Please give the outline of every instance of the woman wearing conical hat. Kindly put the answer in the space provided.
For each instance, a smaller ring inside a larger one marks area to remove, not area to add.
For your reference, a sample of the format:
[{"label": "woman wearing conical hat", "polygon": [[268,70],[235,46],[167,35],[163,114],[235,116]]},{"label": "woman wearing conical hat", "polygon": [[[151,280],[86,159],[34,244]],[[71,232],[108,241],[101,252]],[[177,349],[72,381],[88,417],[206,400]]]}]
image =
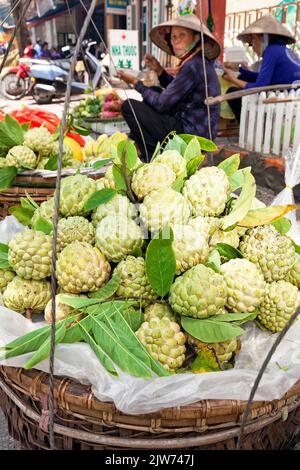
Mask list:
[{"label": "woman wearing conical hat", "polygon": [[[178,133],[188,133],[209,138],[207,109],[204,103],[205,97],[204,73],[202,57],[202,47],[204,46],[208,88],[208,95],[213,96],[220,94],[219,82],[212,62],[220,53],[220,47],[217,41],[207,28],[203,25],[204,45],[201,44],[201,28],[199,18],[193,14],[187,14],[155,26],[150,33],[150,38],[160,49],[180,59],[179,69],[175,78],[166,72],[157,60],[151,54],[146,54],[144,59],[147,66],[157,73],[161,88],[147,87],[130,74],[126,72],[119,72],[120,77],[125,81],[133,85],[143,98],[143,102],[131,99],[123,102],[122,113],[130,128],[130,136],[139,146],[144,161],[149,161],[158,141],[162,142],[167,134],[174,130]],[[210,108],[212,137],[216,138],[219,112],[219,105]],[[139,128],[131,108],[130,102],[142,129],[147,149],[145,150]]]},{"label": "woman wearing conical hat", "polygon": [[[243,88],[245,89],[264,86],[283,84],[290,84],[300,80],[300,58],[291,49],[287,48],[287,44],[294,44],[296,40],[289,31],[278,22],[275,18],[268,14],[263,16],[248,27],[236,37],[252,46],[255,53],[262,57],[260,71],[256,73],[240,67],[240,76],[236,77],[231,70],[224,68],[225,73],[223,77],[234,84],[235,88],[230,88],[228,92]],[[239,121],[240,117],[241,105],[241,99],[228,101]]]}]

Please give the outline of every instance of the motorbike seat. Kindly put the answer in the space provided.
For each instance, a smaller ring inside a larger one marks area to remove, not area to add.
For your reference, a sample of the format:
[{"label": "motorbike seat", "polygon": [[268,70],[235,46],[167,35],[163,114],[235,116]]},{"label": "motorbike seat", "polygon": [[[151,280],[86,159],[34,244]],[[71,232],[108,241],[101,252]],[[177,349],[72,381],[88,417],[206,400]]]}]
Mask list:
[{"label": "motorbike seat", "polygon": [[70,61],[69,61],[65,59],[64,60],[58,59],[54,59],[56,60],[51,60],[50,63],[59,67],[60,67],[65,70],[69,71],[70,69]]}]

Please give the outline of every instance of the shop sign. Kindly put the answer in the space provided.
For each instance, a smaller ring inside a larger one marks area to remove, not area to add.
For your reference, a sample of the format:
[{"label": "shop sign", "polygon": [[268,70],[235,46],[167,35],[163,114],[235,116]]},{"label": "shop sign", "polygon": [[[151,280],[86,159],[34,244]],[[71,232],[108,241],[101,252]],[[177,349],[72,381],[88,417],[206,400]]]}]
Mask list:
[{"label": "shop sign", "polygon": [[109,50],[114,64],[117,69],[129,69],[137,71],[140,69],[139,64],[139,55],[138,30],[108,30],[108,38]]}]

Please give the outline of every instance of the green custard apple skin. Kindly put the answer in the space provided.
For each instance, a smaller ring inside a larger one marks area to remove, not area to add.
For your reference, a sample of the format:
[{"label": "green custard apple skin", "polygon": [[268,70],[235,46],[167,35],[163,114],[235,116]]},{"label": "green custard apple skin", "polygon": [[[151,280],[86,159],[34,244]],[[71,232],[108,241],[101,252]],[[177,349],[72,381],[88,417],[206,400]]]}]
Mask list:
[{"label": "green custard apple skin", "polygon": [[120,194],[116,194],[111,200],[106,203],[100,205],[93,211],[92,218],[93,225],[96,227],[99,222],[105,217],[112,214],[119,215],[119,214],[129,218],[135,219],[137,216],[137,211],[134,205],[129,200],[126,196]]},{"label": "green custard apple skin", "polygon": [[96,187],[97,191],[107,188],[115,189],[116,187],[113,174],[113,166],[111,165],[107,170],[104,176],[96,180]]},{"label": "green custard apple skin", "polygon": [[8,284],[8,283],[12,281],[16,274],[12,271],[8,269],[0,269],[0,293],[3,293],[6,288]]},{"label": "green custard apple skin", "polygon": [[[63,143],[62,161],[62,165],[63,167],[70,166],[73,161],[73,152],[69,145],[65,143]],[[59,155],[59,143],[58,141],[54,141],[52,145],[51,154],[57,156]]]},{"label": "green custard apple skin", "polygon": [[31,225],[33,228],[35,224],[39,218],[40,217],[41,217],[45,218],[48,222],[53,223],[54,211],[54,204],[55,202],[53,197],[46,201],[42,202],[40,206],[35,211],[31,220]]},{"label": "green custard apple skin", "polygon": [[20,313],[25,313],[27,309],[30,309],[32,313],[38,313],[43,311],[51,297],[51,287],[50,282],[43,280],[26,280],[19,277],[15,276],[13,280],[8,284],[3,294],[4,305],[10,309]]},{"label": "green custard apple skin", "polygon": [[183,188],[182,193],[189,203],[192,209],[193,216],[218,216],[224,211],[227,199],[230,192],[230,185],[228,177],[224,171],[216,167],[207,167],[199,170],[186,181]]},{"label": "green custard apple skin", "polygon": [[180,331],[180,326],[166,317],[161,318],[155,317],[148,322],[143,323],[136,333],[137,336],[152,357],[163,365],[163,367],[169,371],[174,372],[184,364],[185,357],[186,346],[185,348],[186,337],[184,333]]},{"label": "green custard apple skin", "polygon": [[27,131],[24,137],[24,145],[28,147],[36,153],[39,154],[39,157],[42,158],[50,155],[52,151],[53,145],[53,139],[51,134],[46,127],[36,127]]},{"label": "green custard apple skin", "polygon": [[190,219],[189,218],[188,224],[196,229],[198,234],[202,235],[208,241],[210,240],[213,235],[218,229],[220,227],[221,221],[219,218],[213,217],[209,217],[197,216],[199,217],[194,217]]},{"label": "green custard apple skin", "polygon": [[299,290],[300,288],[300,255],[296,253],[296,260],[294,264],[293,264],[291,268],[288,272],[286,277],[285,280],[296,286]]},{"label": "green custard apple skin", "polygon": [[184,197],[179,193],[169,188],[162,189],[153,191],[144,198],[143,202],[140,206],[140,216],[147,229],[153,233],[157,232],[162,229],[166,225],[173,226],[176,224],[186,224],[191,214],[190,208]]},{"label": "green custard apple skin", "polygon": [[38,162],[37,157],[33,151],[29,148],[23,145],[18,145],[11,148],[8,152],[6,158],[6,166],[14,166],[19,169],[23,168],[26,169],[34,169],[37,165]]},{"label": "green custard apple skin", "polygon": [[210,248],[214,248],[218,243],[222,243],[227,244],[235,248],[238,248],[240,240],[238,230],[234,229],[227,231],[217,230],[215,231],[210,239],[209,244]]},{"label": "green custard apple skin", "polygon": [[212,269],[199,264],[184,273],[180,276],[176,278],[170,289],[169,302],[172,309],[180,315],[187,316],[200,319],[204,319],[217,314],[223,313],[227,298],[227,290],[226,283],[222,275],[215,273]]},{"label": "green custard apple skin", "polygon": [[73,216],[81,216],[85,215],[85,211],[84,206],[87,201],[96,190],[96,184],[93,179],[81,174],[76,175],[67,177],[63,179],[61,183],[60,206],[60,212],[64,217]]},{"label": "green custard apple skin", "polygon": [[154,162],[156,163],[160,163],[167,164],[172,170],[175,174],[177,178],[181,177],[185,177],[187,174],[186,165],[186,161],[177,150],[166,150],[156,157],[155,156]]},{"label": "green custard apple skin", "polygon": [[205,350],[208,346],[211,349],[213,349],[218,359],[221,364],[228,362],[232,357],[239,349],[239,342],[236,338],[221,342],[217,343],[205,343],[195,338],[191,335],[187,333],[187,342],[197,353],[203,349]]},{"label": "green custard apple skin", "polygon": [[56,273],[58,284],[65,292],[73,293],[90,292],[97,291],[108,279],[110,274],[111,268],[105,257],[100,251],[99,249],[85,242],[81,242],[75,241],[64,248],[58,256],[58,259],[56,265]]},{"label": "green custard apple skin", "polygon": [[296,311],[300,304],[300,295],[297,287],[286,281],[282,280],[269,283],[266,284],[266,294],[264,300],[260,306],[257,318],[258,322],[273,333],[279,332],[283,329],[290,318]]},{"label": "green custard apple skin", "polygon": [[155,163],[155,161],[152,163],[146,164],[140,167],[133,173],[131,185],[133,191],[139,199],[142,199],[150,192],[158,189],[171,187],[176,178],[174,171],[167,165],[163,163]]},{"label": "green custard apple skin", "polygon": [[124,297],[130,299],[140,297],[136,301],[133,306],[140,307],[138,306],[144,307],[154,300],[158,297],[152,288],[148,279],[146,272],[145,260],[141,257],[127,256],[126,258],[119,262],[114,271],[115,274],[120,274],[120,283],[116,295],[119,297]]},{"label": "green custard apple skin", "polygon": [[205,262],[208,256],[209,248],[207,241],[202,235],[198,234],[196,229],[189,225],[175,225],[173,229],[174,236],[174,240],[172,244],[173,251],[176,259],[176,274],[178,275],[183,272],[196,265]]},{"label": "green custard apple skin", "polygon": [[[78,320],[80,317],[80,315],[78,311],[63,302],[62,297],[66,295],[74,297],[78,297],[77,295],[73,294],[67,294],[61,293],[56,295],[55,300],[55,321],[57,322],[63,320],[68,317],[72,315],[78,314]],[[47,304],[44,310],[44,316],[45,320],[49,323],[52,323],[52,299],[50,299]],[[80,296],[83,297],[85,296]]]},{"label": "green custard apple skin", "polygon": [[74,217],[63,218],[58,221],[57,234],[57,252],[61,251],[69,244],[75,241],[86,242],[92,245],[95,243],[95,230],[92,224],[88,220],[83,217],[79,216],[72,216]]},{"label": "green custard apple skin", "polygon": [[26,279],[40,280],[49,277],[51,274],[52,244],[52,237],[40,231],[29,229],[15,235],[9,242],[8,260],[10,264],[19,277]]},{"label": "green custard apple skin", "polygon": [[253,263],[246,259],[235,258],[221,265],[221,273],[226,281],[228,295],[226,304],[226,308],[230,311],[243,313],[252,312],[262,303],[265,295],[266,284],[261,270]]},{"label": "green custard apple skin", "polygon": [[156,302],[149,305],[144,309],[144,320],[148,322],[154,317],[157,317],[161,319],[164,317],[170,318],[169,319],[174,322],[178,321],[176,316],[172,310],[169,304],[165,303],[160,303]]},{"label": "green custard apple skin", "polygon": [[240,243],[239,248],[243,256],[250,261],[256,264],[262,270],[265,280],[269,282],[280,280],[284,280],[288,272],[296,259],[295,254],[295,250],[289,237],[281,235],[272,225],[266,225],[249,229],[243,237]]},{"label": "green custard apple skin", "polygon": [[118,216],[111,215],[104,218],[98,223],[96,231],[96,244],[102,253],[106,256],[108,260],[117,263],[127,256],[133,254],[142,247],[144,240],[141,228],[131,219],[120,215]]}]

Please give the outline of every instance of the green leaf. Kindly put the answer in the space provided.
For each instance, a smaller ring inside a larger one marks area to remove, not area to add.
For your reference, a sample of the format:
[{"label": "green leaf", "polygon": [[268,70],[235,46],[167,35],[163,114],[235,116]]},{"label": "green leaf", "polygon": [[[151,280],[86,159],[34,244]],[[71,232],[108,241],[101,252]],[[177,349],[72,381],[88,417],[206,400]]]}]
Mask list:
[{"label": "green leaf", "polygon": [[205,264],[205,266],[212,269],[216,272],[219,273],[221,269],[221,259],[219,251],[215,249],[213,249],[209,254],[207,260]]},{"label": "green leaf", "polygon": [[300,255],[300,246],[298,245],[292,240],[292,245],[293,245],[296,252],[296,253]]},{"label": "green leaf", "polygon": [[280,219],[288,212],[297,208],[298,207],[294,205],[290,205],[274,206],[276,205],[268,207],[250,210],[247,213],[243,219],[239,221],[238,225],[245,227],[252,227],[260,225],[266,225],[276,221],[276,220]]},{"label": "green leaf", "polygon": [[[50,333],[43,343],[30,359],[23,365],[23,368],[28,369],[32,368],[37,364],[38,364],[43,360],[50,356],[50,350],[51,338]],[[65,335],[66,331],[66,325],[64,320],[56,329],[55,334],[55,344],[57,344],[62,341]]]},{"label": "green leaf", "polygon": [[231,190],[234,191],[242,187],[244,183],[245,174],[245,170],[250,170],[251,172],[251,167],[247,167],[236,171],[231,177],[229,177],[230,182]]},{"label": "green leaf", "polygon": [[124,149],[125,149],[125,153],[126,169],[130,170],[132,169],[136,166],[137,162],[137,150],[133,142],[127,140],[123,140],[118,143],[117,148],[118,157],[121,164],[122,166],[122,161]]},{"label": "green leaf", "polygon": [[254,312],[250,313],[228,313],[217,315],[216,315],[209,317],[210,320],[222,322],[237,322],[240,324],[244,323],[250,320],[252,320],[257,317],[257,312]]},{"label": "green leaf", "polygon": [[7,244],[1,243],[0,244],[0,253],[5,253],[7,254],[9,250],[9,248]]},{"label": "green leaf", "polygon": [[244,330],[238,326],[230,323],[210,319],[195,319],[187,317],[181,317],[181,323],[185,331],[201,341],[208,343],[215,343],[224,341],[235,338],[243,334]]},{"label": "green leaf", "polygon": [[[1,191],[5,189],[11,187],[17,174],[17,168],[12,166],[8,167],[0,168],[0,191]],[[1,140],[1,136],[0,134],[0,138]]]},{"label": "green leaf", "polygon": [[180,137],[188,144],[192,139],[196,138],[198,142],[200,145],[201,150],[208,152],[212,152],[218,149],[217,145],[213,142],[210,140],[203,137],[191,135],[192,134],[179,134],[179,138]]},{"label": "green leaf", "polygon": [[89,136],[91,132],[90,131],[90,130],[83,127],[79,126],[76,124],[72,124],[72,129],[73,127],[72,131],[73,130],[78,134],[84,136]]},{"label": "green leaf", "polygon": [[183,176],[179,176],[174,182],[172,185],[172,189],[180,193],[183,187],[185,181],[185,177]]},{"label": "green leaf", "polygon": [[169,138],[169,139],[166,145],[164,146],[163,151],[170,150],[177,150],[182,156],[184,153],[186,148],[186,144],[184,140],[179,136],[175,134],[174,134],[172,138]]},{"label": "green leaf", "polygon": [[60,342],[64,343],[68,343],[70,344],[78,342],[84,341],[84,337],[82,333],[82,330],[81,326],[85,328],[87,332],[91,330],[91,320],[88,316],[78,321],[78,317],[79,318],[81,314],[78,314],[67,318],[66,333],[62,341]]},{"label": "green leaf", "polygon": [[[192,160],[196,159],[197,157],[201,156],[201,148],[199,143],[196,137],[192,138],[194,139],[191,139],[186,148],[183,156],[185,159],[187,163]],[[203,158],[202,161],[204,158],[203,156]]]},{"label": "green leaf", "polygon": [[113,174],[114,180],[116,187],[117,190],[123,190],[127,191],[127,186],[122,172],[121,168],[115,165],[113,165]]},{"label": "green leaf", "polygon": [[29,122],[24,122],[26,123],[22,123],[21,125],[23,132],[27,132],[29,130],[30,126],[31,123]]},{"label": "green leaf", "polygon": [[22,145],[24,141],[24,133],[22,128],[18,121],[10,115],[6,114],[5,116],[4,125],[6,132],[10,137],[14,143],[14,145]]},{"label": "green leaf", "polygon": [[210,345],[203,345],[201,350],[198,353],[196,358],[192,364],[191,369],[193,373],[203,373],[220,371],[221,369],[218,363],[218,360],[215,352]]},{"label": "green leaf", "polygon": [[223,256],[229,259],[242,258],[243,258],[243,256],[241,252],[237,249],[230,245],[225,243],[217,243],[215,248],[216,248],[221,256]]},{"label": "green leaf", "polygon": [[284,217],[281,218],[273,222],[272,223],[272,224],[281,235],[284,235],[288,233],[291,227],[291,223],[290,220]]},{"label": "green leaf", "polygon": [[146,255],[146,272],[151,286],[157,294],[163,297],[168,293],[171,286],[172,285],[176,270],[176,261],[172,246],[172,242],[174,238],[172,229],[169,227],[165,227],[159,234],[159,238],[151,240],[147,248]]},{"label": "green leaf", "polygon": [[101,288],[97,291],[95,292],[91,292],[87,295],[91,298],[95,298],[102,301],[108,299],[114,295],[118,288],[120,284],[120,281],[121,277],[120,273],[114,273],[111,279]]},{"label": "green leaf", "polygon": [[151,158],[151,163],[154,160],[157,155],[159,155],[159,154],[161,150],[161,146],[160,142],[157,142],[156,147]]},{"label": "green leaf", "polygon": [[8,249],[9,251],[8,245],[1,243],[0,244],[0,269],[11,269],[11,267],[8,261]]},{"label": "green leaf", "polygon": [[56,171],[58,167],[58,155],[54,155],[54,154],[50,156],[47,162],[44,167],[45,170]]},{"label": "green leaf", "polygon": [[48,235],[52,232],[53,228],[53,225],[48,220],[43,217],[40,216],[36,221],[33,227],[34,229],[34,230],[43,232],[47,235]]},{"label": "green leaf", "polygon": [[61,295],[61,300],[64,304],[68,305],[77,310],[79,310],[83,309],[88,306],[97,304],[102,301],[96,298],[92,298],[76,297],[70,296],[67,294],[63,294],[65,295]]},{"label": "green leaf", "polygon": [[80,325],[80,328],[82,332],[82,335],[85,341],[91,348],[101,363],[105,368],[108,372],[116,376],[119,374],[117,372],[112,361],[105,351],[102,348],[94,339],[90,334],[88,330],[82,325]]},{"label": "green leaf", "polygon": [[137,310],[127,309],[122,312],[122,314],[128,324],[132,330],[133,332],[137,331],[143,322],[144,321],[144,317],[143,313],[141,309]]},{"label": "green leaf", "polygon": [[8,213],[14,216],[21,224],[25,225],[30,226],[31,221],[33,214],[32,210],[23,208],[19,206],[10,206],[8,209]]},{"label": "green leaf", "polygon": [[84,206],[84,211],[88,212],[98,207],[99,205],[104,204],[113,199],[117,192],[115,189],[107,188],[94,192],[86,202]]},{"label": "green leaf", "polygon": [[189,179],[193,174],[195,174],[205,157],[206,156],[202,154],[188,161],[187,166],[187,175]]},{"label": "green leaf", "polygon": [[46,339],[50,336],[50,327],[48,324],[47,326],[37,329],[19,337],[9,343],[5,345],[4,350],[5,348],[5,357],[6,359],[14,357],[38,350],[44,343]]},{"label": "green leaf", "polygon": [[27,192],[26,193],[26,198],[22,197],[20,199],[21,206],[26,209],[30,209],[34,212],[35,210],[39,208],[39,206]]},{"label": "green leaf", "polygon": [[99,168],[100,168],[110,163],[111,163],[112,159],[111,158],[108,158],[104,159],[100,159],[94,162],[92,166],[92,168],[96,169]]},{"label": "green leaf", "polygon": [[249,210],[256,192],[256,187],[255,180],[253,176],[250,171],[244,169],[244,182],[241,193],[237,199],[236,203],[233,210],[226,216],[222,219],[223,230],[234,225],[245,217]]},{"label": "green leaf", "polygon": [[234,176],[238,169],[240,164],[240,155],[241,154],[237,153],[232,155],[220,163],[218,166],[221,169],[226,173],[229,178]]}]

